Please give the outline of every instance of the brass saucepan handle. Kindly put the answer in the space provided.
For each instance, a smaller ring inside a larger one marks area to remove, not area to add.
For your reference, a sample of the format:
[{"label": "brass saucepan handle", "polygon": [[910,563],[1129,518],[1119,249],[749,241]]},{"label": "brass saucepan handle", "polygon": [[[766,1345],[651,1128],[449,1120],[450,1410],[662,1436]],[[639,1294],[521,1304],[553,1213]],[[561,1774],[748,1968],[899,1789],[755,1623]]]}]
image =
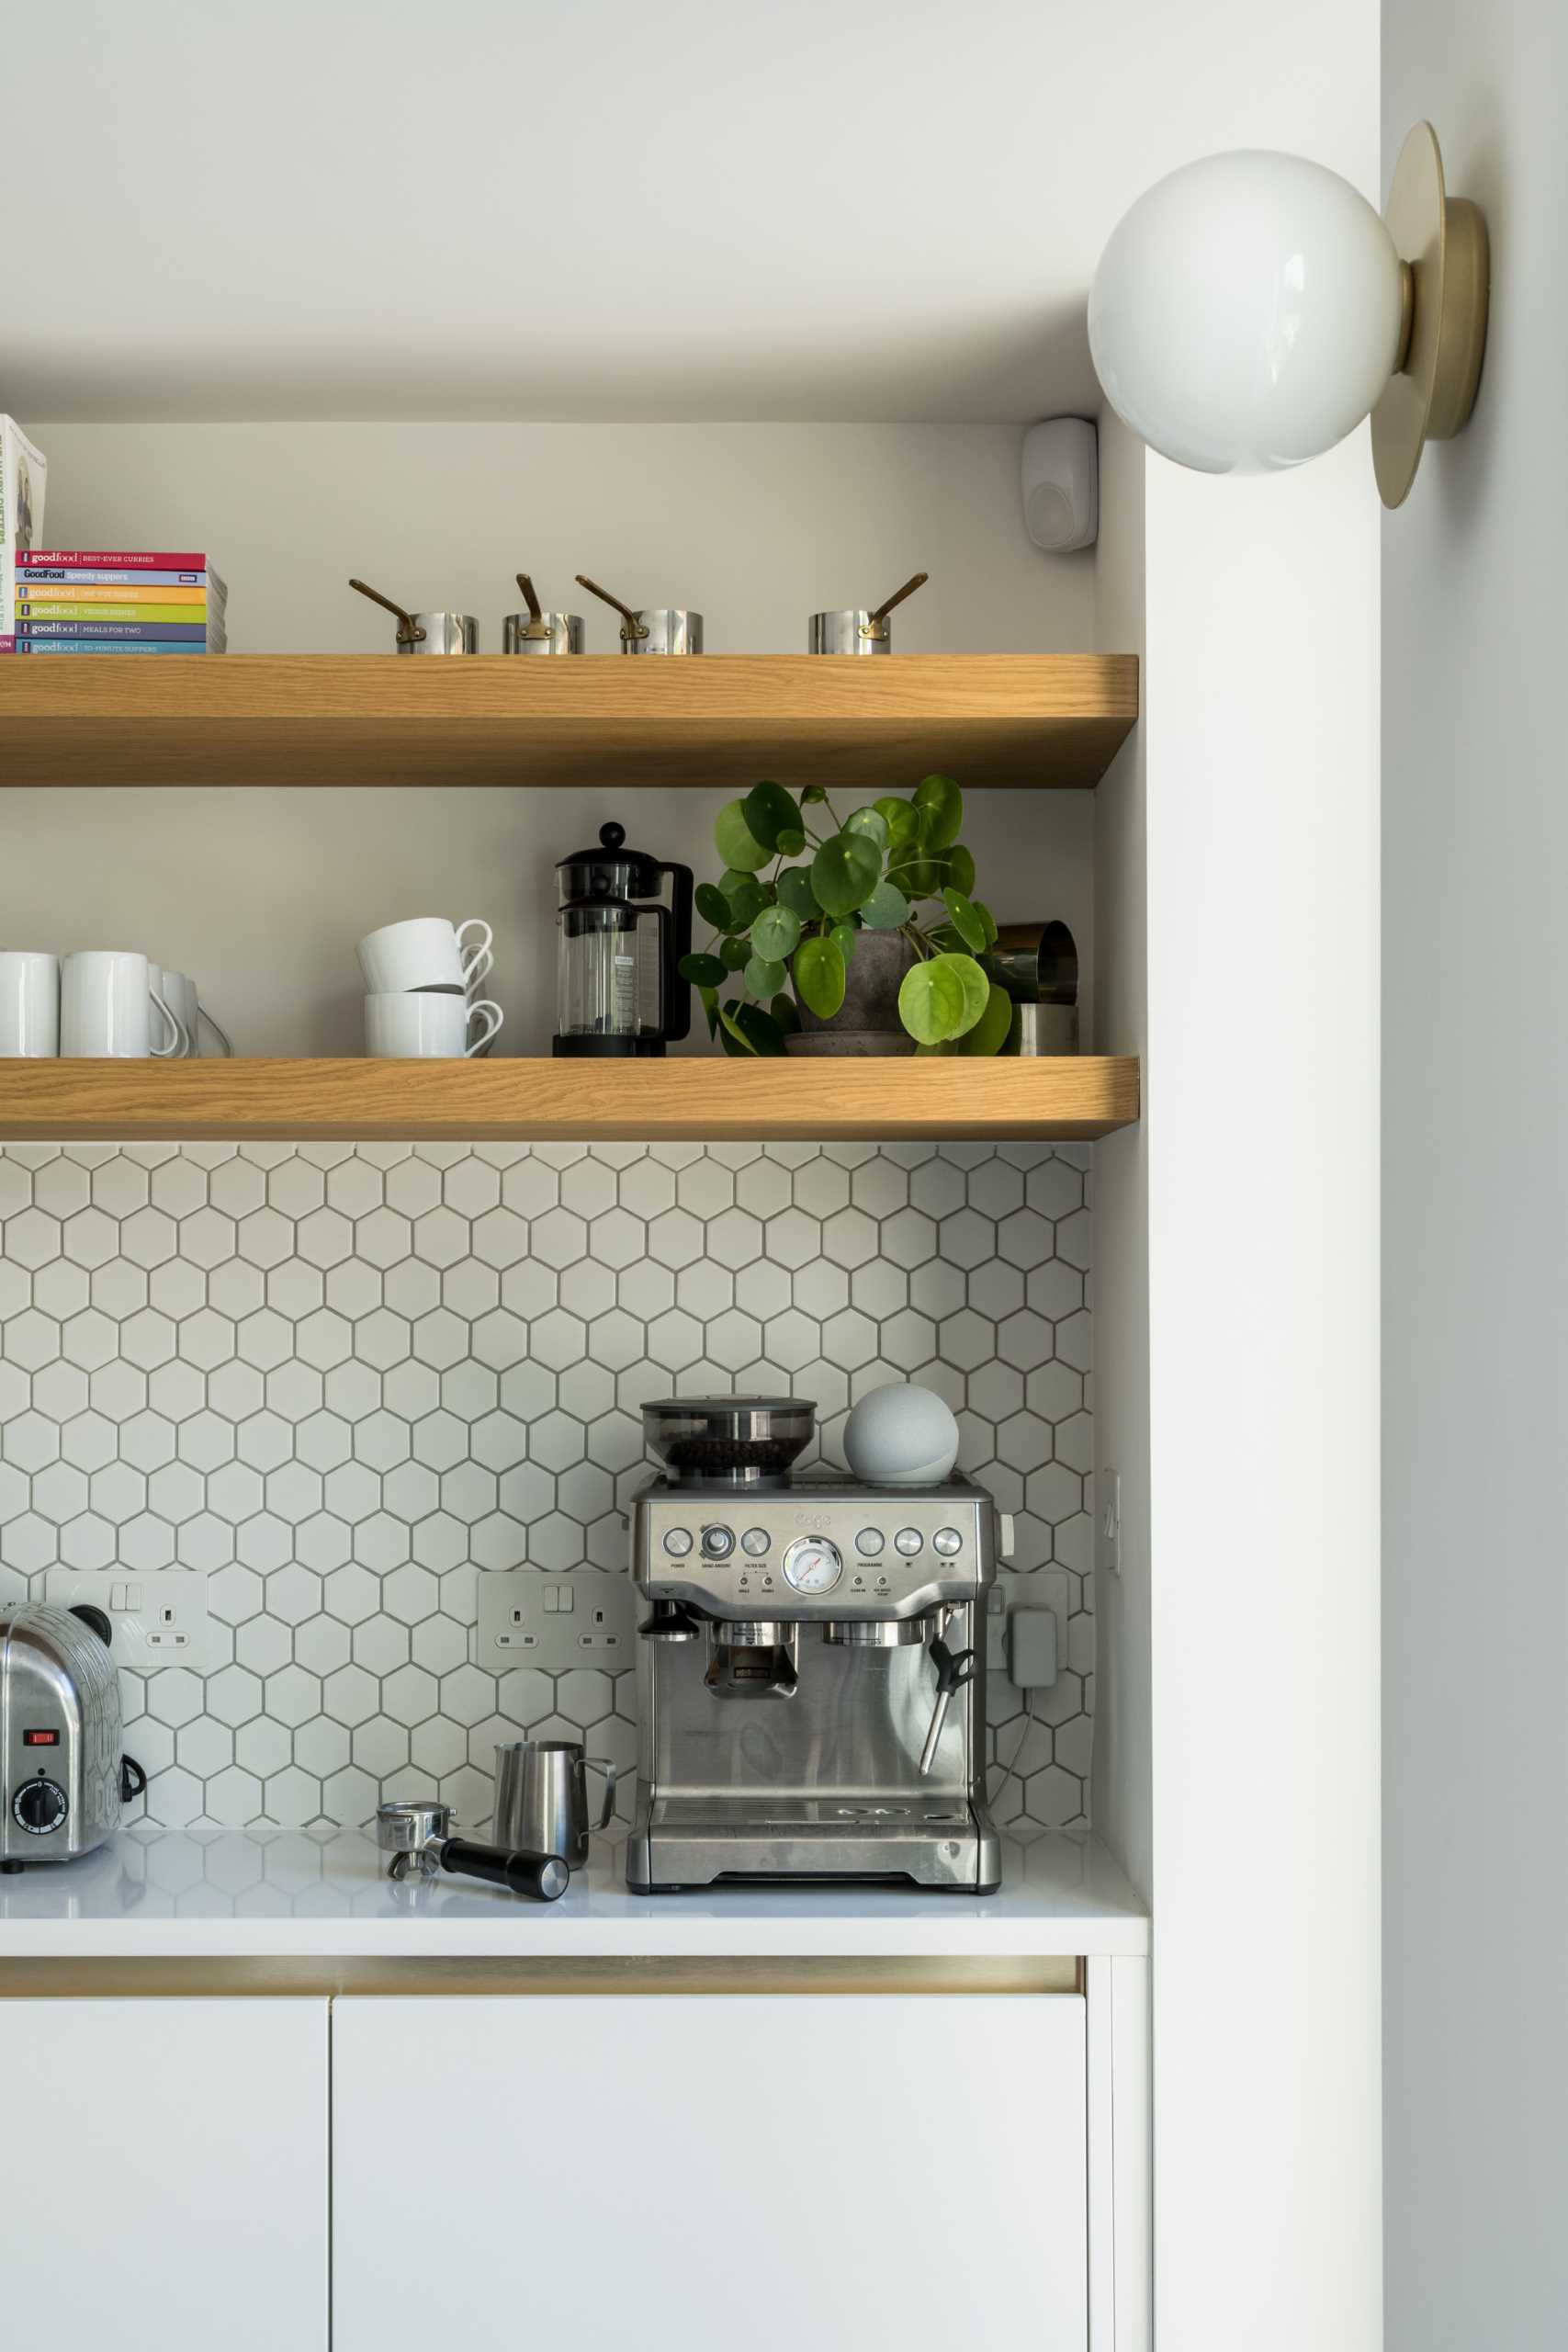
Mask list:
[{"label": "brass saucepan handle", "polygon": [[398,638],[400,642],[418,643],[424,641],[426,634],[423,628],[416,625],[411,614],[357,578],[350,578],[349,586],[396,616],[400,624]]},{"label": "brass saucepan handle", "polygon": [[585,575],[575,575],[577,583],[605,603],[623,616],[623,634],[637,639],[646,639],[650,632],[635,611],[608,591]]},{"label": "brass saucepan handle", "polygon": [[886,636],[886,623],[889,613],[928,582],[930,574],[920,571],[913,575],[868,616],[861,630],[863,636],[872,639],[880,639]]}]

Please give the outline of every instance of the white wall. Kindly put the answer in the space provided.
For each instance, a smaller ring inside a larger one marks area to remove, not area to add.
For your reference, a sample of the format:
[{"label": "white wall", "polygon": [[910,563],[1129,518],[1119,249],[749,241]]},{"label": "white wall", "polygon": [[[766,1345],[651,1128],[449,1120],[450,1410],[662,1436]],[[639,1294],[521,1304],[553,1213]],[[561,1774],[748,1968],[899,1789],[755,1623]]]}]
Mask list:
[{"label": "white wall", "polygon": [[1148,1063],[1152,1736],[1155,1874],[1156,2283],[1162,2352],[1373,2352],[1379,2327],[1377,1317],[1377,505],[1365,434],[1297,475],[1220,483],[1150,458],[1147,469]]},{"label": "white wall", "polygon": [[[1105,1139],[1095,1150],[1095,1390],[1097,1515],[1105,1509],[1108,1476],[1119,1476],[1122,1524],[1120,1571],[1095,1575],[1097,1652],[1093,1819],[1147,1900],[1154,1887],[1150,1682],[1149,1340],[1148,1282],[1149,1120]],[[1098,789],[1095,808],[1095,927],[1098,1035],[1104,1051],[1144,1055],[1147,1040],[1146,725],[1139,724]],[[1112,412],[1100,419],[1100,523],[1096,577],[1098,641],[1104,650],[1145,650],[1145,448]]]},{"label": "white wall", "polygon": [[[94,426],[28,421],[51,462],[46,518],[49,544],[205,548],[228,577],[232,651],[382,650],[393,625],[345,585],[353,572],[413,606],[452,606],[479,615],[482,648],[500,650],[502,615],[521,603],[512,575],[527,568],[549,604],[586,611],[591,650],[614,650],[616,622],[570,582],[582,570],[635,601],[687,603],[705,612],[709,651],[803,650],[810,609],[876,600],[918,567],[932,579],[896,618],[900,650],[1084,650],[1093,646],[1093,557],[1048,559],[1023,536],[1018,489],[1018,431],[1008,427],[261,425]],[[136,945],[197,977],[243,1053],[355,1052],[360,1042],[353,941],[376,923],[423,911],[486,915],[497,932],[496,989],[510,1016],[499,1051],[547,1051],[554,1005],[554,864],[616,815],[637,842],[710,871],[712,814],[726,795],[400,791],[386,797],[301,778],[298,787],[52,794],[0,790],[0,935],[9,945]],[[1092,795],[976,794],[965,835],[976,854],[982,890],[1001,920],[1055,915],[1072,923],[1088,963],[1092,921]]]},{"label": "white wall", "polygon": [[1568,1124],[1563,1088],[1562,879],[1568,868],[1568,810],[1560,697],[1564,618],[1562,553],[1568,515],[1561,389],[1568,356],[1568,153],[1561,136],[1568,25],[1559,0],[1502,0],[1482,12],[1451,0],[1384,0],[1384,169],[1413,120],[1427,115],[1439,131],[1450,188],[1479,200],[1490,223],[1495,291],[1478,409],[1462,436],[1427,450],[1409,503],[1383,526],[1384,1832],[1386,2283],[1389,2352],[1553,2352],[1568,2339],[1568,2168],[1562,2111],[1568,2061],[1562,1966],[1568,1928],[1562,1819],[1568,1790],[1567,1625],[1559,1492],[1568,1389],[1568,1283],[1563,1239]]}]

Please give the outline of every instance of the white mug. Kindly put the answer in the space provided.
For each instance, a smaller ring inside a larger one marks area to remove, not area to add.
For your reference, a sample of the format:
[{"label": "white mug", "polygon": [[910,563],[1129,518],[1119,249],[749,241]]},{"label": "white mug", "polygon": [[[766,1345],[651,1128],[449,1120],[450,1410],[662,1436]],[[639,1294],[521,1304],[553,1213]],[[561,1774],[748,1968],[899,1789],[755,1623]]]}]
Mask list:
[{"label": "white mug", "polygon": [[154,1016],[150,1030],[163,1042],[150,1042],[148,1051],[154,1057],[181,1057],[187,1052],[187,1040],[184,1027],[172,1007],[163,967],[150,961],[148,965],[150,1003]]},{"label": "white mug", "polygon": [[356,952],[367,993],[430,990],[469,992],[489,974],[493,962],[491,928],[479,918],[469,918],[456,926],[443,918],[414,918],[383,926],[359,941]]},{"label": "white mug", "polygon": [[[498,1034],[504,1019],[500,1007],[487,999],[474,1001],[444,991],[369,993],[366,999],[367,1052],[377,1058],[454,1057],[472,1056]],[[469,1043],[468,1028],[477,1020],[480,1026]]]},{"label": "white mug", "polygon": [[180,1049],[182,1057],[194,1057],[199,1055],[198,1023],[199,1009],[196,986],[186,975],[164,967],[163,974],[163,993],[182,1033],[183,1040]]},{"label": "white mug", "polygon": [[[151,1037],[153,1007],[148,958],[135,952],[80,951],[65,956],[62,967],[60,1044],[62,1056],[72,1057],[141,1058],[153,1052]],[[177,1026],[165,1005],[160,1005],[161,1024],[170,1033],[168,1041],[157,1049],[163,1057],[173,1053],[177,1043]]]},{"label": "white mug", "polygon": [[60,1012],[60,962],[54,955],[23,951],[0,951],[0,1057],[54,1057],[59,1052]]}]

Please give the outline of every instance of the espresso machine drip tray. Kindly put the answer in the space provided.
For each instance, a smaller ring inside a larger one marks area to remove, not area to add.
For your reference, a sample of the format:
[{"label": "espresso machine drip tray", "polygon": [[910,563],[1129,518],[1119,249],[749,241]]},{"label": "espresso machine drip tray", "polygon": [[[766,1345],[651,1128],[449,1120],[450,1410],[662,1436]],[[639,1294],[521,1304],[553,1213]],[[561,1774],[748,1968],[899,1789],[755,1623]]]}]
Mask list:
[{"label": "espresso machine drip tray", "polygon": [[995,1833],[969,1807],[952,1799],[896,1801],[848,1798],[716,1797],[710,1795],[657,1798],[636,1830],[660,1857],[654,1885],[662,1892],[723,1883],[817,1879],[898,1881],[942,1891],[977,1893],[996,1884]]}]

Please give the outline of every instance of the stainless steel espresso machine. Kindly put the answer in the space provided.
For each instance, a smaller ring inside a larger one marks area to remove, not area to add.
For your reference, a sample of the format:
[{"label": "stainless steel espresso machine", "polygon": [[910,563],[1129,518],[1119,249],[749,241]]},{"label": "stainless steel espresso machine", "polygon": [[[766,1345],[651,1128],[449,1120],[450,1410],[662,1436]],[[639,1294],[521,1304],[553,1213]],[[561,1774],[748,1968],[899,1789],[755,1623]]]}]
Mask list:
[{"label": "stainless steel espresso machine", "polygon": [[665,1468],[635,1499],[632,1576],[649,1605],[638,1643],[639,1770],[626,1881],[635,1893],[673,1892],[727,1882],[884,1881],[974,1894],[997,1891],[1000,1845],[985,1804],[985,1591],[996,1580],[996,1512],[987,1494],[962,1476],[927,1487],[883,1487],[788,1475],[813,1433],[815,1407],[803,1399],[674,1399],[644,1407],[645,1434]]}]

